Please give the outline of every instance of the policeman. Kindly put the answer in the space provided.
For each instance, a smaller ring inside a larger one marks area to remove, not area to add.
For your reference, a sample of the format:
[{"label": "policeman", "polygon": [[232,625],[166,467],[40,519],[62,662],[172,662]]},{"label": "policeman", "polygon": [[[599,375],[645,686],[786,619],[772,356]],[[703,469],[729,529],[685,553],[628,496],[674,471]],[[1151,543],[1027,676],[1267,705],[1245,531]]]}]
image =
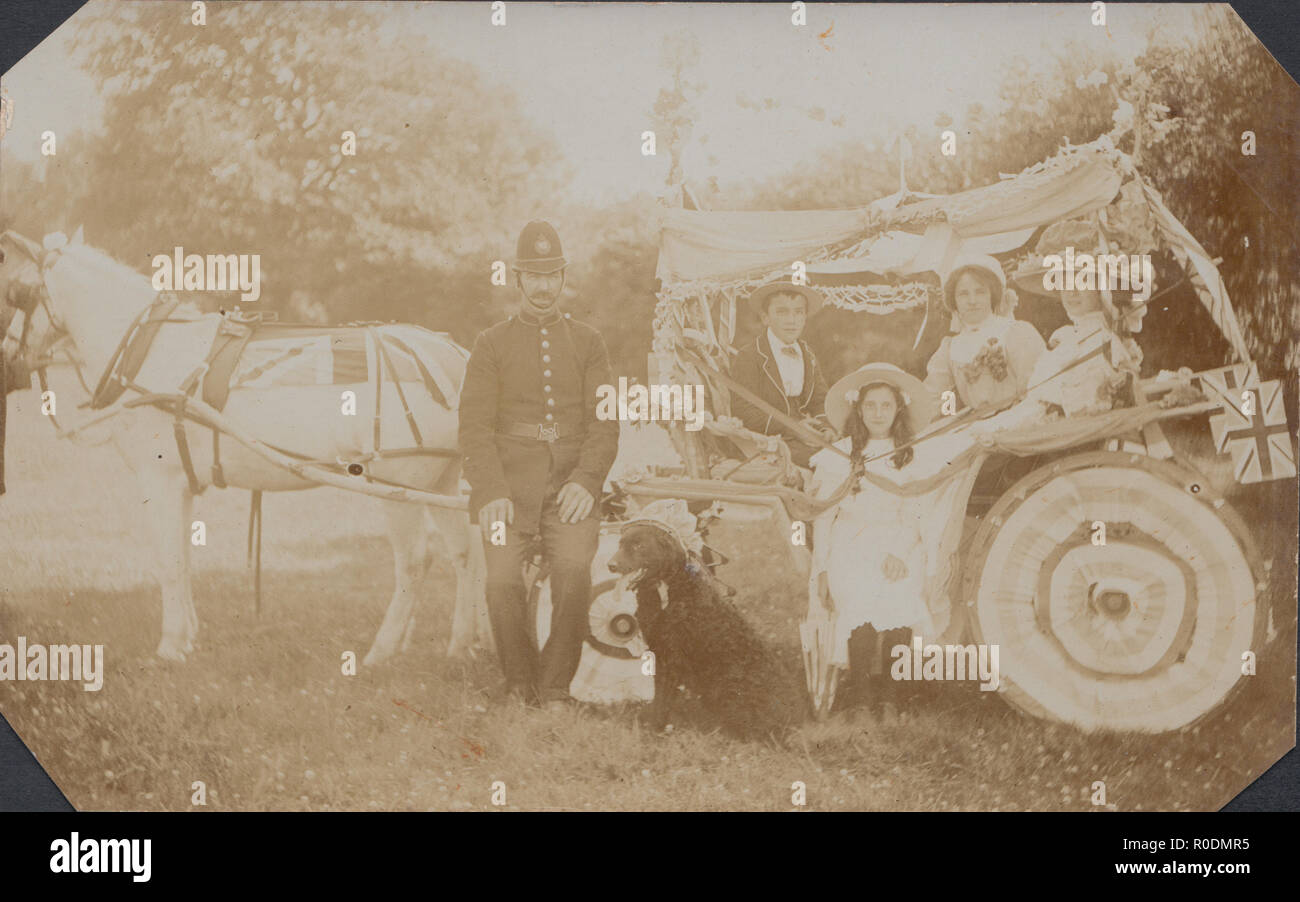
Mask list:
[{"label": "policeman", "polygon": [[[597,389],[612,382],[607,350],[599,331],[559,311],[566,262],[556,230],[548,222],[532,221],[520,232],[513,269],[522,300],[520,313],[482,332],[475,341],[462,388],[459,411],[459,441],[464,473],[471,487],[469,508],[483,532],[487,575],[486,597],[507,691],[531,704],[562,705],[575,674],[588,627],[592,562],[599,534],[599,498],[618,449],[619,423],[596,416]],[[548,640],[539,653],[530,631],[522,566],[529,542],[538,535],[549,567],[553,610]]]}]

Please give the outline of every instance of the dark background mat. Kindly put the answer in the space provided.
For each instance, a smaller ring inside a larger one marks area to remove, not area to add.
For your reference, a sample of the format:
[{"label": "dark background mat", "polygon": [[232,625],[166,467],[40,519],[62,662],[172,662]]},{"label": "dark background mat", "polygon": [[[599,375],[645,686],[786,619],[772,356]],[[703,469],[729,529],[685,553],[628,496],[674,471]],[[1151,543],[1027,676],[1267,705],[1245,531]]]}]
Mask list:
[{"label": "dark background mat", "polygon": [[[0,811],[70,811],[71,805],[2,717],[0,717]],[[7,71],[83,5],[79,0],[5,0],[0,19],[0,70]],[[1300,66],[1300,5],[1291,0],[1252,0],[1230,4],[1272,54],[1294,78]],[[1261,811],[1300,811],[1300,756],[1294,748],[1222,810],[1232,812]]]}]

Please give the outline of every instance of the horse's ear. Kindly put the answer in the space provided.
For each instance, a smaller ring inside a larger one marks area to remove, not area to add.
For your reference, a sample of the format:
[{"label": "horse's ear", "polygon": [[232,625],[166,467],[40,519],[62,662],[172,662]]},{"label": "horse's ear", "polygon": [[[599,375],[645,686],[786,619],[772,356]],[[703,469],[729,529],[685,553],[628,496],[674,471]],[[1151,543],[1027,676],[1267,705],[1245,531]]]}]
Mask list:
[{"label": "horse's ear", "polygon": [[72,237],[71,242],[73,244],[84,244],[84,230],[82,225],[78,225]]}]

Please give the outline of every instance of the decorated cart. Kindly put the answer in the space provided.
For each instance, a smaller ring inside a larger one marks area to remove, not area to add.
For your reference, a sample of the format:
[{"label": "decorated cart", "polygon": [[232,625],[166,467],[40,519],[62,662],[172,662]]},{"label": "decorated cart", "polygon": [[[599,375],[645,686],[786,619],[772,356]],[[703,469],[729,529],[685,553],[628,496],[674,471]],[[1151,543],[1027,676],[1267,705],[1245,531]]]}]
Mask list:
[{"label": "decorated cart", "polygon": [[[1294,453],[1278,381],[1260,381],[1215,262],[1173,215],[1126,155],[1105,139],[1067,148],[1048,160],[996,184],[948,196],[918,195],[903,189],[862,209],[743,213],[664,208],[657,276],[661,281],[650,364],[650,383],[704,384],[712,415],[698,433],[667,425],[682,465],[675,471],[649,467],[619,479],[634,506],[664,497],[763,514],[787,546],[798,571],[809,575],[812,558],[802,535],[826,510],[826,502],[803,490],[781,439],[751,433],[729,416],[737,385],[729,368],[740,342],[738,303],[770,280],[807,280],[835,307],[856,313],[864,333],[900,310],[938,310],[939,274],[963,253],[995,255],[1007,268],[1025,259],[1044,227],[1070,220],[1094,223],[1102,236],[1124,234],[1125,253],[1160,255],[1180,269],[1184,296],[1198,298],[1230,347],[1235,363],[1205,372],[1165,371],[1130,383],[1127,403],[1101,412],[1001,428],[964,410],[940,419],[915,440],[916,475],[885,487],[922,498],[931,562],[926,582],[932,632],[923,641],[941,646],[970,643],[999,647],[1003,697],[1024,711],[1091,729],[1169,730],[1188,724],[1224,702],[1266,640],[1265,573],[1247,528],[1206,474],[1175,452],[1161,428],[1207,417],[1216,453],[1232,460],[1233,476],[1240,483],[1295,477]],[[838,670],[827,661],[827,613],[810,578],[808,614],[800,629],[811,702],[820,714],[830,710]],[[1136,348],[1145,306],[1123,306],[1102,292],[1122,338]],[[994,492],[974,498],[976,483]]]}]

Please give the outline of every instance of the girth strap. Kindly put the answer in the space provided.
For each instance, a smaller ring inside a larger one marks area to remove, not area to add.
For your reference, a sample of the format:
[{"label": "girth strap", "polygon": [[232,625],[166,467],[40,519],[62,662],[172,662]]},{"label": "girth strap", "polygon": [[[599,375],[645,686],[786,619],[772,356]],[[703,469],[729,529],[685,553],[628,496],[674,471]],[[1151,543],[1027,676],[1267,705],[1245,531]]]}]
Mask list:
[{"label": "girth strap", "polygon": [[212,428],[212,455],[213,459],[212,468],[212,483],[218,488],[226,488],[227,484],[224,478],[224,472],[220,460],[220,430],[216,428]]},{"label": "girth strap", "polygon": [[199,495],[201,491],[193,465],[185,429],[185,400],[177,400],[175,407],[174,433],[179,455],[189,484],[190,490],[193,495]]},{"label": "girth strap", "polygon": [[[222,323],[207,356],[205,376],[202,381],[202,400],[218,410],[223,410],[229,395],[231,372],[238,358],[252,337],[252,328],[240,323],[233,323],[227,320]],[[212,428],[212,465],[211,472],[212,484],[219,488],[227,488],[220,457],[220,430]]]},{"label": "girth strap", "polygon": [[208,369],[207,361],[198,367],[185,379],[180,388],[180,395],[175,405],[174,433],[180,459],[188,480],[191,493],[197,496],[204,490],[200,485],[194,468],[185,428],[185,409],[187,400],[197,388],[202,377]]}]

